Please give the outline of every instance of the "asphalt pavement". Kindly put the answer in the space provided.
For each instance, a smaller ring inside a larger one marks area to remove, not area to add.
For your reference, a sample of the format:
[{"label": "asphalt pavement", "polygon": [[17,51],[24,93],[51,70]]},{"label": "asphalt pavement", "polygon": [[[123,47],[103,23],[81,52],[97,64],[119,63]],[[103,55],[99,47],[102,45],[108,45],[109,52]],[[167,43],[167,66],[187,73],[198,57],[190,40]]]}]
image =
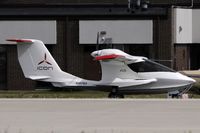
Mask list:
[{"label": "asphalt pavement", "polygon": [[0,99],[0,133],[200,133],[200,100],[186,99],[175,100],[163,99]]}]

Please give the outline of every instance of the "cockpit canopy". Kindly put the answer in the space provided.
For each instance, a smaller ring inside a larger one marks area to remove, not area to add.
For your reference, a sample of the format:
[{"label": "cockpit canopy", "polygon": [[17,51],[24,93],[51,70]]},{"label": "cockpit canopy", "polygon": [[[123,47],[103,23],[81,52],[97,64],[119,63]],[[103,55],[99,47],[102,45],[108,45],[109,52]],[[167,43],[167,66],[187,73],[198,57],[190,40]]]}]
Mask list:
[{"label": "cockpit canopy", "polygon": [[174,70],[165,66],[155,62],[148,59],[147,60],[146,58],[144,62],[140,62],[136,63],[128,64],[129,68],[136,72],[175,72]]}]

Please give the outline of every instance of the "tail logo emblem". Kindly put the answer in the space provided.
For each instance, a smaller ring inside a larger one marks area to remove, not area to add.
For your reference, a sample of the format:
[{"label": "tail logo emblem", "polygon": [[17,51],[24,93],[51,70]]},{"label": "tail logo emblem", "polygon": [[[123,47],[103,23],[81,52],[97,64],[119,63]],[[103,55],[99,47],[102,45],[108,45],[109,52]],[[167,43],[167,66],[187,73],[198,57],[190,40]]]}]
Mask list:
[{"label": "tail logo emblem", "polygon": [[46,64],[51,65],[53,65],[48,61],[47,60],[47,55],[45,52],[44,57],[44,59],[38,63],[37,70],[42,71],[44,71],[53,70],[53,66],[46,66]]},{"label": "tail logo emblem", "polygon": [[44,56],[44,60],[41,61],[37,64],[39,65],[45,63],[51,65],[53,65],[48,61],[47,60],[47,56],[45,52]]}]

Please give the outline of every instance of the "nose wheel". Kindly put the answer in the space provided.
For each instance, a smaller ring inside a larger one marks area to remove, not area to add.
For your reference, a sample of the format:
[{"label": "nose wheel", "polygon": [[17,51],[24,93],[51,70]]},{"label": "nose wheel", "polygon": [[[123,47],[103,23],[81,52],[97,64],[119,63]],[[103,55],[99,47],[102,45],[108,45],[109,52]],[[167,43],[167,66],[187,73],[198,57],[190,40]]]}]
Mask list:
[{"label": "nose wheel", "polygon": [[181,98],[181,95],[179,91],[171,91],[173,92],[168,92],[167,97],[170,98],[174,99],[174,98],[178,99]]},{"label": "nose wheel", "polygon": [[109,93],[108,98],[124,98],[124,95],[120,93],[119,94],[118,87],[113,87],[112,91]]}]

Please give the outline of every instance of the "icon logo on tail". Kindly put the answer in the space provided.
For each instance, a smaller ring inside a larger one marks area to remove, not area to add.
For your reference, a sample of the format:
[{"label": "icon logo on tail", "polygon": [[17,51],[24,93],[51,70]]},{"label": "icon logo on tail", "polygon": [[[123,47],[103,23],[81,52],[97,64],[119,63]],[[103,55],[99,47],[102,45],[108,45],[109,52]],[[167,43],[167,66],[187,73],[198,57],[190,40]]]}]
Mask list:
[{"label": "icon logo on tail", "polygon": [[45,52],[44,56],[44,60],[41,61],[37,64],[39,65],[45,63],[51,65],[53,65],[48,61],[47,60],[47,56]]},{"label": "icon logo on tail", "polygon": [[45,52],[44,57],[44,59],[38,63],[37,71],[38,70],[53,70],[53,67],[51,66],[46,66],[46,64],[51,65],[53,65],[48,61],[47,60],[47,56]]}]

